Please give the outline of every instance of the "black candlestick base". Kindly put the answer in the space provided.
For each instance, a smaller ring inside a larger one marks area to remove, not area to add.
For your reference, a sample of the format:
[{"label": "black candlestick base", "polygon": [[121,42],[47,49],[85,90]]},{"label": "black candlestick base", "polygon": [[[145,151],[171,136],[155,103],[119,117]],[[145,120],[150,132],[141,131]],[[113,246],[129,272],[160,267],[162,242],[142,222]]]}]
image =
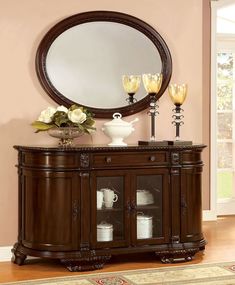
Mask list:
[{"label": "black candlestick base", "polygon": [[191,145],[194,143],[191,141],[175,140],[168,140],[164,142],[168,143],[166,144],[169,145],[173,145],[180,146],[187,145]]},{"label": "black candlestick base", "polygon": [[168,142],[166,141],[138,141],[138,145],[149,146],[167,146],[168,144]]},{"label": "black candlestick base", "polygon": [[137,102],[137,100],[138,99],[134,98],[135,93],[128,93],[129,96],[126,100],[128,103],[130,105]]}]

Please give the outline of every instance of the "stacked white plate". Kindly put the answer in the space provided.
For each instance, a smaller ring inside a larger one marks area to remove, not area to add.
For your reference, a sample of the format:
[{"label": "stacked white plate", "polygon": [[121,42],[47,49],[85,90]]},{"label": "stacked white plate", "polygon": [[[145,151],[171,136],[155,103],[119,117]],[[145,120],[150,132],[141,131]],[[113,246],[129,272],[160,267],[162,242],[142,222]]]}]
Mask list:
[{"label": "stacked white plate", "polygon": [[97,241],[112,241],[113,239],[113,225],[105,222],[103,222],[97,225]]},{"label": "stacked white plate", "polygon": [[152,193],[149,192],[151,191],[145,190],[139,190],[141,189],[137,190],[137,205],[149,205],[154,203],[154,201]]},{"label": "stacked white plate", "polygon": [[139,239],[152,238],[152,218],[151,216],[143,215],[137,215],[137,238]]}]

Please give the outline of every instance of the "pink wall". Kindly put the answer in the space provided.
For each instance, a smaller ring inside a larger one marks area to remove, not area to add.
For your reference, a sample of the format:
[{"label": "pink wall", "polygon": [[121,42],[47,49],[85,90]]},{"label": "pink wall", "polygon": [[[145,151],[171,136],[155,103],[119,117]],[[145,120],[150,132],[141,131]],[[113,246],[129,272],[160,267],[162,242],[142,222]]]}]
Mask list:
[{"label": "pink wall", "polygon": [[[33,144],[55,144],[56,142],[45,133],[35,134],[30,124],[37,117],[41,110],[50,105],[56,105],[45,93],[38,82],[34,66],[35,55],[38,44],[48,29],[61,19],[76,13],[92,10],[110,10],[124,12],[135,16],[155,27],[165,40],[172,54],[173,66],[172,82],[179,83],[188,83],[189,89],[188,97],[184,105],[185,113],[185,124],[182,130],[182,137],[199,143],[203,142],[202,112],[209,112],[202,108],[203,97],[202,64],[202,1],[196,0],[156,0],[134,1],[118,0],[120,1],[100,0],[73,1],[69,0],[42,0],[38,1],[24,0],[19,1],[11,0],[0,0],[0,29],[1,39],[0,68],[1,98],[2,108],[0,113],[1,153],[0,173],[1,177],[0,204],[0,246],[12,245],[16,241],[17,235],[17,169],[14,167],[17,161],[17,152],[11,147],[16,144],[28,145]],[[160,114],[157,119],[157,133],[158,139],[172,139],[175,131],[171,125],[171,113],[172,105],[167,94],[160,99]],[[136,143],[137,139],[148,139],[149,118],[144,111],[132,117],[139,117],[140,121],[136,126],[136,131],[128,138],[127,143]],[[100,130],[103,120],[97,120],[97,131],[93,138],[93,142],[106,144],[108,140]],[[206,175],[204,194],[204,206],[208,208],[208,175]],[[80,139],[82,143],[92,143],[89,137],[84,137]],[[128,121],[133,118],[124,118]]]}]

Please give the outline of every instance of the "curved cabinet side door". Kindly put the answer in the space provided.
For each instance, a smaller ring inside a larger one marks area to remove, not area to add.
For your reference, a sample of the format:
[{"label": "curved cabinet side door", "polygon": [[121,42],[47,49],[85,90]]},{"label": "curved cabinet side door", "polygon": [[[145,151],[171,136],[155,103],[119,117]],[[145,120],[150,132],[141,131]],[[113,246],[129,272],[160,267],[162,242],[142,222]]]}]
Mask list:
[{"label": "curved cabinet side door", "polygon": [[79,234],[80,207],[79,209],[80,186],[78,173],[72,172],[63,172],[36,170],[23,170],[22,183],[22,200],[23,204],[22,211],[22,244],[26,247],[40,250],[59,251],[65,251],[77,249],[78,247],[80,237]]},{"label": "curved cabinet side door", "polygon": [[197,167],[192,167],[186,168],[181,170],[181,198],[180,196],[181,202],[181,242],[187,242],[198,241],[203,239],[202,228],[202,202],[201,183],[202,165]]}]

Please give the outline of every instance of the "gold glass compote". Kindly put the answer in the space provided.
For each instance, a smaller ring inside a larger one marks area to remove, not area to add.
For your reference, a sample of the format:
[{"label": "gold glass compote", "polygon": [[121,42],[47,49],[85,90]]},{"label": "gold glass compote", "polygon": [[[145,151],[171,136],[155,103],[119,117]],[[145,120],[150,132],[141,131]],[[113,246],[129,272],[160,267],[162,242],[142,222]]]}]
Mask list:
[{"label": "gold glass compote", "polygon": [[123,87],[125,91],[129,96],[127,99],[128,103],[131,104],[135,103],[137,101],[136,98],[134,98],[135,93],[139,90],[141,80],[141,76],[139,75],[123,75],[122,77],[122,81]]},{"label": "gold glass compote", "polygon": [[161,88],[162,82],[163,77],[161,73],[156,73],[158,74],[143,74],[142,76],[144,87],[146,91],[150,97],[150,105],[149,114],[151,118],[151,129],[150,142],[148,141],[139,141],[139,144],[142,145],[154,144],[156,143],[155,132],[155,116],[160,113],[157,110],[159,107],[156,102],[156,98],[157,94]]},{"label": "gold glass compote", "polygon": [[176,141],[180,141],[180,126],[184,124],[185,123],[181,120],[185,117],[180,113],[184,110],[181,107],[185,100],[187,95],[187,89],[188,91],[187,84],[180,84],[182,85],[174,84],[170,84],[168,87],[168,89],[169,95],[171,99],[175,106],[175,107],[173,110],[174,113],[172,117],[174,119],[172,122],[176,128],[176,134],[175,139]]}]

